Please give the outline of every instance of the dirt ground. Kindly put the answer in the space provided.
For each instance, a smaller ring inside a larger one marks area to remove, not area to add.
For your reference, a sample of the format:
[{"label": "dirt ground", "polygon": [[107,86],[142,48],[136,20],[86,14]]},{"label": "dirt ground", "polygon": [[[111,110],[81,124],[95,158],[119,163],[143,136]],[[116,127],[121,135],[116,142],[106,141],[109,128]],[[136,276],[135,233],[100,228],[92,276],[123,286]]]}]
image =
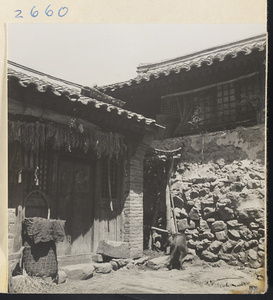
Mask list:
[{"label": "dirt ground", "polygon": [[92,294],[189,294],[215,294],[244,293],[242,294],[260,293],[264,290],[263,271],[262,269],[255,270],[253,269],[233,267],[227,265],[221,266],[206,264],[201,265],[188,265],[185,270],[170,270],[166,269],[152,270],[145,267],[135,267],[131,269],[123,268],[108,274],[101,274],[95,273],[93,277],[87,280],[75,280],[69,279],[64,283],[59,285],[55,284],[51,285],[48,292],[53,294],[58,293],[81,294],[81,293]]}]

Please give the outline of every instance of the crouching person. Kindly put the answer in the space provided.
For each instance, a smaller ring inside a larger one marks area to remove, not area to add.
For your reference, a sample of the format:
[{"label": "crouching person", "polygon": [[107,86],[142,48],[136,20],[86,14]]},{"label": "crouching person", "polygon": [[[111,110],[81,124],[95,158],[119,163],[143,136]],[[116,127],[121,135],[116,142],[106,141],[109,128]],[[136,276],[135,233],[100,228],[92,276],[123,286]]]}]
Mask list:
[{"label": "crouching person", "polygon": [[168,236],[167,245],[165,246],[170,246],[170,259],[168,267],[169,269],[170,270],[174,268],[184,270],[183,264],[183,260],[184,258],[188,253],[187,242],[186,237],[184,233],[170,234],[169,232]]}]

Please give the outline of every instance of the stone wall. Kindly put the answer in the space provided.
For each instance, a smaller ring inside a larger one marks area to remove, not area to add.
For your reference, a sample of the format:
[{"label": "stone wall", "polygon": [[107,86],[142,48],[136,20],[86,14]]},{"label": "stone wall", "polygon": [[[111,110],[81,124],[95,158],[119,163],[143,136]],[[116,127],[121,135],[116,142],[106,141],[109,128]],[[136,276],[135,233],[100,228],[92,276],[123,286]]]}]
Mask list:
[{"label": "stone wall", "polygon": [[265,245],[265,130],[265,126],[257,126],[249,128],[238,128],[234,130],[162,140],[153,141],[152,147],[167,150],[182,147],[181,158],[177,159],[171,181],[171,190],[174,197],[175,211],[179,231],[185,232],[192,253],[207,261],[217,261],[221,259],[232,265],[244,265],[257,268],[263,266]]}]

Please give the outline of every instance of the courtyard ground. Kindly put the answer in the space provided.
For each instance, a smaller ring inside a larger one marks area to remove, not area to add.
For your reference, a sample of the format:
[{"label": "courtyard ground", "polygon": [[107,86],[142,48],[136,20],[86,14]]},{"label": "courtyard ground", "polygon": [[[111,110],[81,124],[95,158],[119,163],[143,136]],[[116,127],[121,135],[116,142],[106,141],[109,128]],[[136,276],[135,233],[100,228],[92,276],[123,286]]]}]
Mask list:
[{"label": "courtyard ground", "polygon": [[[196,265],[189,264],[185,266],[185,270],[169,270],[165,267],[158,270],[152,270],[144,266],[134,266],[130,268],[124,267],[107,274],[94,273],[92,278],[85,280],[77,280],[69,278],[62,284],[49,283],[40,293],[61,294],[61,293],[76,294],[165,294],[169,293],[174,294],[225,294],[236,293],[251,294],[262,293],[264,290],[264,276],[263,269],[254,269],[230,266],[226,264],[208,263],[201,262]],[[36,290],[35,293],[40,292]]]}]

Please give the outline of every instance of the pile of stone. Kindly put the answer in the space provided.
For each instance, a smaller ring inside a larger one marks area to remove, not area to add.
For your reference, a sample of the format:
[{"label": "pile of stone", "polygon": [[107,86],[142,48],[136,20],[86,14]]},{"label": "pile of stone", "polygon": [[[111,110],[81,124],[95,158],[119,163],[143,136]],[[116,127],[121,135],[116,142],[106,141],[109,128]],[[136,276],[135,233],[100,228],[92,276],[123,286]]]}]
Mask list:
[{"label": "pile of stone", "polygon": [[200,258],[207,261],[212,262],[223,260],[231,265],[242,265],[257,268],[264,266],[265,252],[265,214],[264,205],[265,199],[264,182],[265,182],[263,166],[253,161],[246,160],[240,161],[234,161],[228,165],[223,158],[215,163],[210,163],[203,165],[181,163],[177,165],[176,171],[172,179],[172,190],[175,205],[174,212],[177,220],[178,230],[185,233],[188,241],[188,247]]}]

